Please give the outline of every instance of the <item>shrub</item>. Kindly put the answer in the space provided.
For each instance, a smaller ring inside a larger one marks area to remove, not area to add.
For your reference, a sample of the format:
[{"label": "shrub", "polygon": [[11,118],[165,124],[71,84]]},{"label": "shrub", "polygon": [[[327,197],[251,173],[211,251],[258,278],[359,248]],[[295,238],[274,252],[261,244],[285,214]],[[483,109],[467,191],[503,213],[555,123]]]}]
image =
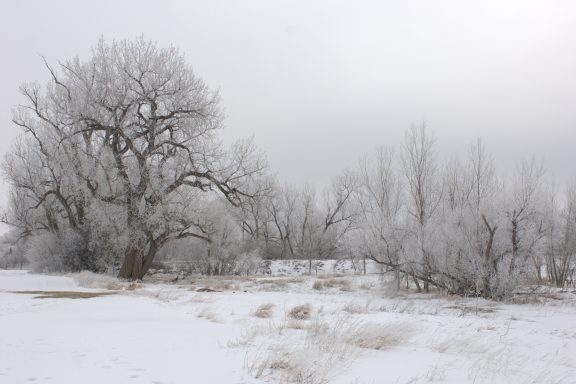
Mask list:
[{"label": "shrub", "polygon": [[270,303],[266,303],[268,304],[263,304],[258,307],[254,312],[253,314],[255,317],[262,318],[270,318],[273,314],[273,312],[274,304]]},{"label": "shrub", "polygon": [[288,313],[288,317],[297,320],[306,320],[311,318],[311,308],[310,304],[307,303],[307,304],[295,306]]}]

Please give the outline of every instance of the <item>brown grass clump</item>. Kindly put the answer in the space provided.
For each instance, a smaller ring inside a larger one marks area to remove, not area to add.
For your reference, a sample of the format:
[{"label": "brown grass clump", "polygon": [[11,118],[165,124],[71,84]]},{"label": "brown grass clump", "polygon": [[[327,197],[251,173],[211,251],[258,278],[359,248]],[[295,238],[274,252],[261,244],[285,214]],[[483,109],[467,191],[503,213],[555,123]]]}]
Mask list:
[{"label": "brown grass clump", "polygon": [[306,303],[308,304],[299,305],[292,308],[288,313],[288,317],[289,317],[296,320],[305,320],[310,319],[311,315],[311,308],[310,304]]},{"label": "brown grass clump", "polygon": [[261,305],[255,310],[253,314],[255,317],[262,318],[270,318],[273,314],[273,312],[274,304],[270,303],[266,303]]}]

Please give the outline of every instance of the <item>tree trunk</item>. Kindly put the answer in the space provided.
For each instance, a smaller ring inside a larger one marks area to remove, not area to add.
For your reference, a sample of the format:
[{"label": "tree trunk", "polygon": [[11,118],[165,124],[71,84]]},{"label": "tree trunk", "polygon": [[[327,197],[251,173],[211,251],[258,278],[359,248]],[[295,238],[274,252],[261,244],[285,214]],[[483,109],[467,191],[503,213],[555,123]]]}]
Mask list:
[{"label": "tree trunk", "polygon": [[511,235],[512,251],[512,259],[511,259],[508,272],[511,277],[514,272],[516,265],[516,261],[519,249],[518,228],[518,220],[515,218],[513,218],[511,223],[512,225]]},{"label": "tree trunk", "polygon": [[130,246],[126,252],[118,276],[120,278],[125,278],[131,280],[136,280],[140,278],[142,267],[142,260],[143,258],[141,252],[135,246]]},{"label": "tree trunk", "polygon": [[490,277],[497,274],[497,261],[493,257],[492,250],[495,234],[498,228],[496,225],[492,227],[489,224],[485,216],[482,213],[482,218],[487,229],[489,234],[489,236],[485,250],[484,259],[485,268],[484,277],[484,286],[483,288],[485,297],[490,297],[491,291]]}]

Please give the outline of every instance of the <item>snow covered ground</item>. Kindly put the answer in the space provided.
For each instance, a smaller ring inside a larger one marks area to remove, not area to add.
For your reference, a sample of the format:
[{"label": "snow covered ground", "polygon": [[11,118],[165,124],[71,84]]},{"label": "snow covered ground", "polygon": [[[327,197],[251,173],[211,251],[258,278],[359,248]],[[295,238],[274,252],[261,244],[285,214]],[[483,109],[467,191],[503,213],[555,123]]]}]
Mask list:
[{"label": "snow covered ground", "polygon": [[[505,304],[435,295],[394,295],[373,276],[322,277],[198,278],[192,284],[180,285],[150,284],[130,286],[110,278],[84,274],[69,277],[37,275],[19,271],[0,271],[0,383],[12,384],[37,382],[48,383],[281,383],[285,382],[350,384],[373,383],[576,383],[576,292],[552,292],[529,304]],[[69,298],[78,294],[69,292],[97,293],[106,292],[112,294],[88,298]],[[46,299],[47,293],[13,293],[17,291],[58,291]]]}]

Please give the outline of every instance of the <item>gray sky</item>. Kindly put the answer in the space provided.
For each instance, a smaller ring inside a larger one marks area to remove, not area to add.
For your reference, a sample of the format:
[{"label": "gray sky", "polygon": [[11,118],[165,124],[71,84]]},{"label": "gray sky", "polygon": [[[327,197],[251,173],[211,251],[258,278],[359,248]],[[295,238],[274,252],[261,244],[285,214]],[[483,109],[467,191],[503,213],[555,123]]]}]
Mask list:
[{"label": "gray sky", "polygon": [[[21,100],[17,89],[23,81],[49,79],[38,54],[44,54],[51,63],[77,55],[86,57],[101,35],[109,39],[139,36],[183,49],[196,72],[213,88],[219,88],[227,114],[226,138],[254,135],[258,145],[267,152],[272,168],[282,180],[297,183],[311,182],[322,185],[344,168],[355,166],[359,158],[381,144],[398,146],[410,124],[425,121],[437,137],[440,150],[447,155],[464,150],[480,135],[502,170],[510,170],[520,158],[535,155],[545,160],[548,169],[560,181],[576,178],[576,2],[571,0],[397,1],[269,1],[107,1],[21,1],[4,3],[0,32],[3,54],[0,64],[0,152],[5,153],[19,129],[10,123],[10,108]],[[0,187],[3,202],[6,186]]]}]

